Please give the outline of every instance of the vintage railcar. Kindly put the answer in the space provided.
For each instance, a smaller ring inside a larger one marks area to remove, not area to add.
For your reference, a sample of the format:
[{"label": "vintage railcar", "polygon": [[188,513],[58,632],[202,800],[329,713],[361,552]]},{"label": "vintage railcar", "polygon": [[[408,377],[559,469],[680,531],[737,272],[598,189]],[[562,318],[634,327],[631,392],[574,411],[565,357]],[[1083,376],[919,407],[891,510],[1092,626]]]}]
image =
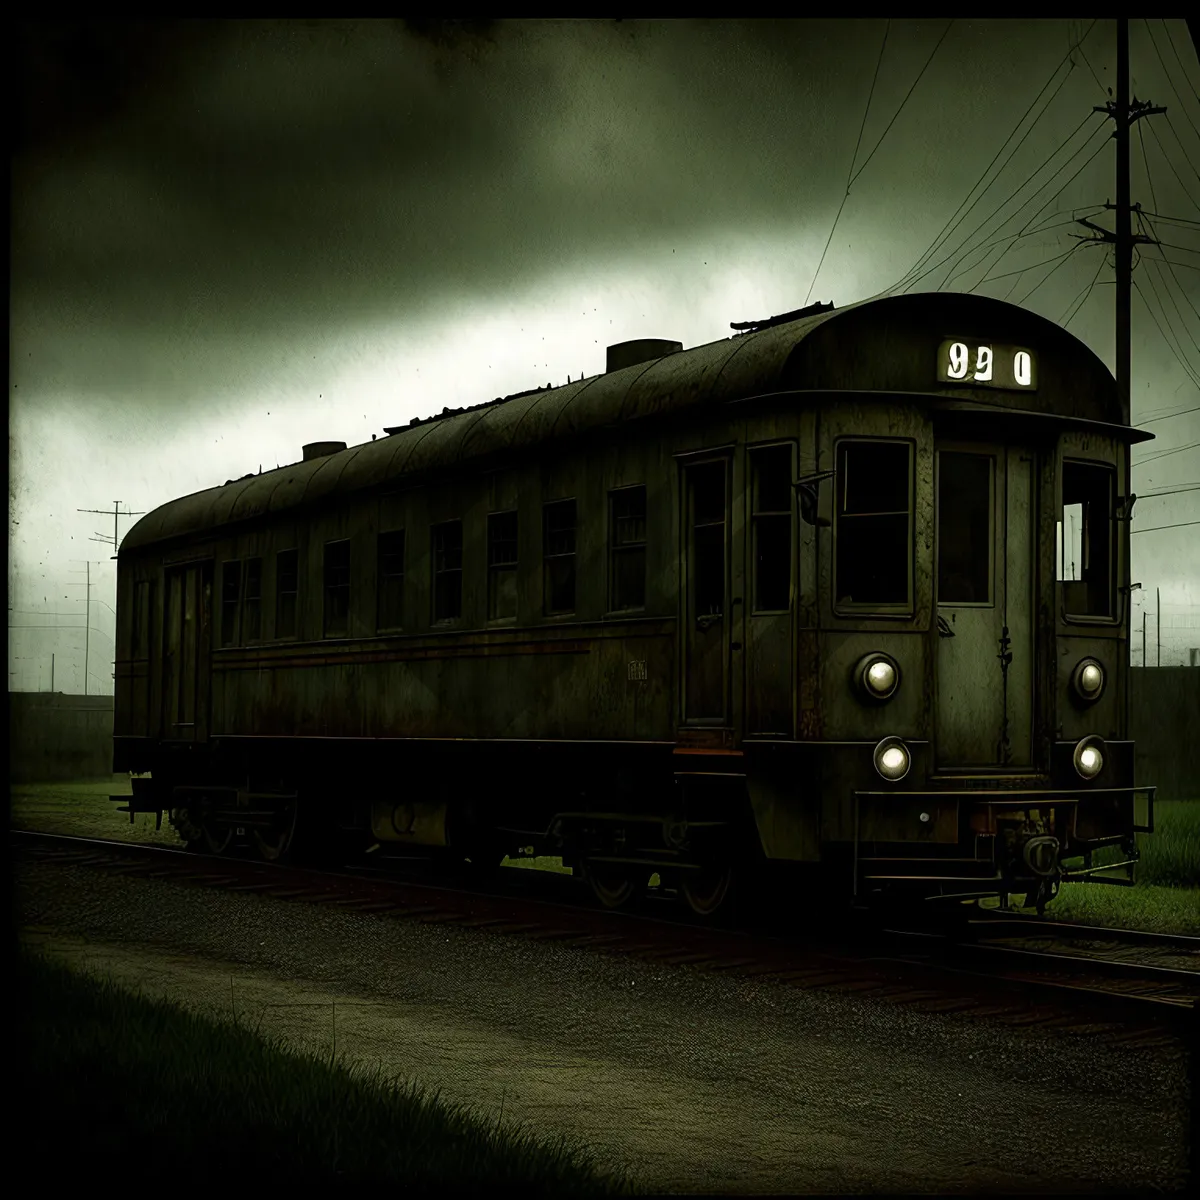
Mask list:
[{"label": "vintage railcar", "polygon": [[555,854],[581,869],[604,904],[629,902],[655,872],[699,913],[714,913],[742,882],[806,864],[827,887],[858,903],[894,892],[929,897],[1021,896],[1042,908],[1063,879],[1132,879],[1136,832],[1152,827],[1153,788],[1135,788],[1127,697],[1129,446],[1149,436],[1129,427],[1110,372],[1084,344],[1032,312],[977,295],[926,294],[799,310],[698,349],[653,340],[610,347],[607,373],[411,423],[365,445],[313,444],[301,462],[182,498],[145,515],[119,548],[115,769],[136,774],[130,811],[166,812],[186,842],[219,852],[247,844],[269,859],[295,852],[306,834],[325,845],[334,827],[386,848],[422,847],[481,865],[515,854]]}]

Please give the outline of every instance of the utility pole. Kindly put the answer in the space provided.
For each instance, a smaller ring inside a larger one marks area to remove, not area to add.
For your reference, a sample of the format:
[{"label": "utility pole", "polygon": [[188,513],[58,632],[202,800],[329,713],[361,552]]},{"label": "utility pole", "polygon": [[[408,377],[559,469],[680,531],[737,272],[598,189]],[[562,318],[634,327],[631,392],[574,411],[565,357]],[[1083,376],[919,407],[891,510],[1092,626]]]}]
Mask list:
[{"label": "utility pole", "polygon": [[[99,534],[88,540],[96,540],[113,547],[114,553],[112,557],[116,558],[119,545],[119,518],[123,516],[144,515],[144,512],[120,512],[121,501],[117,499],[114,503],[113,517],[114,521],[114,532],[110,539],[107,535]],[[76,511],[108,515],[108,510],[80,510]]]},{"label": "utility pole", "polygon": [[1116,231],[1112,232],[1086,219],[1076,221],[1100,236],[1088,237],[1073,235],[1084,241],[1115,244],[1115,303],[1116,376],[1118,399],[1123,423],[1129,424],[1131,407],[1130,327],[1133,246],[1138,243],[1154,243],[1154,239],[1131,231],[1129,128],[1142,117],[1166,112],[1167,108],[1129,98],[1129,40],[1128,19],[1117,18],[1117,95],[1104,106],[1095,106],[1092,111],[1105,113],[1114,119],[1115,125],[1112,137],[1116,139],[1116,205],[1106,202],[1105,207],[1114,211]]},{"label": "utility pole", "polygon": [[1160,588],[1156,587],[1156,665],[1161,667],[1161,599]]},{"label": "utility pole", "polygon": [[[88,693],[90,675],[89,671],[90,661],[90,568],[91,562],[85,559],[85,582],[86,592],[84,601],[86,605],[85,612],[85,668],[84,691],[85,697]],[[74,586],[79,586],[77,581]]]}]

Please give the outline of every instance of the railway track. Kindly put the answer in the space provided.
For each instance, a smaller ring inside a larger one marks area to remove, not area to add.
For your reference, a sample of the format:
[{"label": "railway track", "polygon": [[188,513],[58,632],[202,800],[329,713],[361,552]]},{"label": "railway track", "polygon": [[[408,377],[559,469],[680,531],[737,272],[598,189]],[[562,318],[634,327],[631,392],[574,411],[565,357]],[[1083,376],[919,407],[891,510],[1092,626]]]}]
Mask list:
[{"label": "railway track", "polygon": [[741,928],[716,928],[681,919],[675,906],[649,904],[639,913],[609,912],[585,903],[573,877],[511,868],[493,885],[422,878],[419,866],[393,872],[377,868],[331,871],[227,857],[216,858],[159,846],[13,830],[9,838],[18,859],[80,867],[219,890],[259,894],[286,901],[326,905],[360,913],[450,925],[632,956],[647,961],[860,996],[931,1012],[985,1015],[1005,1023],[1054,1027],[1138,1045],[1164,1044],[1195,1029],[1200,1001],[1200,939],[1078,927],[1016,919],[984,918],[957,932],[869,929],[833,940],[814,931],[794,930],[786,935]]}]

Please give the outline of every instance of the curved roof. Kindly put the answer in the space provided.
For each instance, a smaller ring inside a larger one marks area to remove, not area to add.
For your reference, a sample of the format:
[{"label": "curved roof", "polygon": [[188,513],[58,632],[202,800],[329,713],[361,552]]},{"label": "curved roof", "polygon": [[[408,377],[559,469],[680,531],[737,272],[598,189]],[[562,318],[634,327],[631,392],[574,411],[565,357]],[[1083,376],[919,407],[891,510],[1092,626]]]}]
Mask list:
[{"label": "curved roof", "polygon": [[1004,406],[1028,405],[1031,395],[937,385],[933,354],[946,337],[976,338],[1034,347],[1040,355],[1038,393],[1055,399],[1054,412],[1121,424],[1113,377],[1085,344],[1034,313],[982,296],[935,293],[872,299],[768,327],[556,388],[540,390],[409,426],[383,439],[195,493],[160,506],[132,527],[119,548],[122,554],[167,540],[317,503],[324,499],[438,471],[645,418],[784,390],[846,390],[927,393]]}]

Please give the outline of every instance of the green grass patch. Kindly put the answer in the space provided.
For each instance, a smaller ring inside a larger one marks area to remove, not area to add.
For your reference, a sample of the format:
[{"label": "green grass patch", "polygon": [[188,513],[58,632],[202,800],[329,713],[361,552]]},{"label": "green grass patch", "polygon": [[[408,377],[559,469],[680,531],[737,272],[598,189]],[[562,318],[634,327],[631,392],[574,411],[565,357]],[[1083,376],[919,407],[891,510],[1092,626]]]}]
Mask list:
[{"label": "green grass patch", "polygon": [[1155,804],[1153,833],[1136,835],[1141,857],[1137,867],[1137,880],[1149,884],[1172,887],[1200,888],[1200,800],[1167,800]]},{"label": "green grass patch", "polygon": [[1140,882],[1133,888],[1085,883],[1067,883],[1046,910],[1046,919],[1076,922],[1104,927],[1143,930],[1155,932],[1200,935],[1200,889],[1158,886]]},{"label": "green grass patch", "polygon": [[19,1159],[62,1185],[110,1175],[125,1185],[136,1180],[230,1187],[268,1178],[273,1184],[390,1183],[412,1190],[491,1195],[509,1185],[529,1195],[617,1195],[632,1191],[628,1180],[603,1173],[588,1151],[486,1118],[380,1074],[297,1053],[248,1029],[126,991],[111,981],[83,975],[24,949],[19,958],[18,993],[23,1075],[18,1091]]}]

